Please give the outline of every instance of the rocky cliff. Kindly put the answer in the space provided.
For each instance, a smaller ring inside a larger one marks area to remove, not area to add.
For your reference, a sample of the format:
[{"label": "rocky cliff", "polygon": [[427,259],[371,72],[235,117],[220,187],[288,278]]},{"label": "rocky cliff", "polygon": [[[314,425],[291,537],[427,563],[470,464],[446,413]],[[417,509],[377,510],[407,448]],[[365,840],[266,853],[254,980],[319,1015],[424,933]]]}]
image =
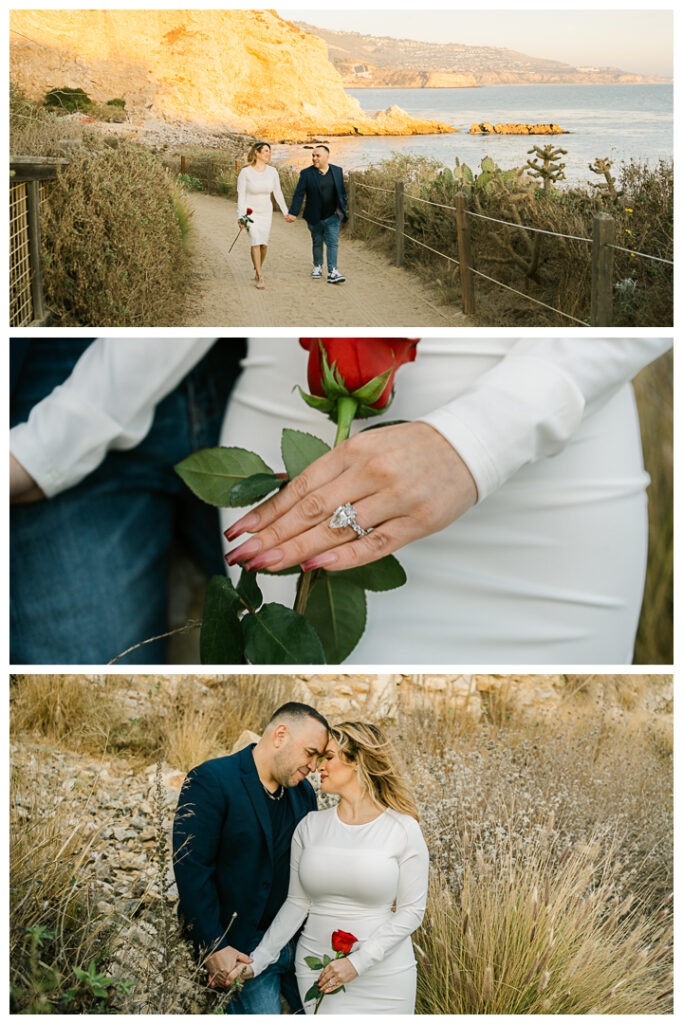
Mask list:
[{"label": "rocky cliff", "polygon": [[41,99],[51,87],[82,87],[94,101],[103,102],[116,97],[125,98],[127,110],[139,118],[188,122],[275,139],[304,139],[311,135],[427,134],[453,131],[447,124],[412,119],[397,107],[374,118],[364,113],[356,100],[345,94],[341,77],[328,59],[326,42],[268,11],[248,10],[16,10],[11,13],[11,78],[31,99]]}]

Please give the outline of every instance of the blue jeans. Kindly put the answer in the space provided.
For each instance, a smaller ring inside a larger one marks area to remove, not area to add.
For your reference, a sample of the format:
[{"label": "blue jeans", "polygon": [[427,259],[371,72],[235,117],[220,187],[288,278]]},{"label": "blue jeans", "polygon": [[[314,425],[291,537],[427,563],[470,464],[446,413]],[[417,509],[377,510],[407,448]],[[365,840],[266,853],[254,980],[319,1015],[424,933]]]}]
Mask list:
[{"label": "blue jeans", "polygon": [[[174,471],[173,464],[199,448],[217,445],[224,412],[242,349],[242,340],[220,340],[175,390],[158,404],[150,432],[134,450],[109,452],[102,464],[79,484],[49,500],[10,507],[10,602],[11,662],[15,664],[103,664],[131,646],[167,630],[168,572],[172,547],[179,543],[207,574],[224,573],[217,510],[196,499]],[[41,339],[33,342],[21,370],[11,406],[12,424],[26,420],[32,406],[66,378],[88,342],[78,339],[63,341]],[[162,663],[165,659],[165,641],[155,641],[120,659],[123,664]]]},{"label": "blue jeans", "polygon": [[337,267],[338,249],[338,242],[341,222],[339,217],[336,213],[331,216],[315,224],[308,224],[312,239],[313,266],[323,266],[323,242],[327,251],[327,266],[328,272]]},{"label": "blue jeans", "polygon": [[227,1004],[225,1013],[238,1014],[282,1014],[280,995],[284,995],[292,1013],[302,1013],[303,1009],[300,1000],[294,969],[294,958],[297,940],[292,940],[281,952],[278,960],[256,978],[246,981],[240,995],[234,998]]}]

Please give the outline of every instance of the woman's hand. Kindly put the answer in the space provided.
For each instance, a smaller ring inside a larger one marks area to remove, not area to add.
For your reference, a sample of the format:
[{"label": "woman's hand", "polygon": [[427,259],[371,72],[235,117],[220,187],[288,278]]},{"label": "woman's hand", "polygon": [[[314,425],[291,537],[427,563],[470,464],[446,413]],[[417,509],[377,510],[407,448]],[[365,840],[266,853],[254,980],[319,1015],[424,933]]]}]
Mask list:
[{"label": "woman's hand", "polygon": [[318,987],[322,993],[328,994],[341,986],[349,982],[358,976],[355,967],[345,956],[331,961],[324,969],[318,979]]},{"label": "woman's hand", "polygon": [[23,503],[34,502],[45,498],[44,493],[21,463],[10,453],[10,503]]},{"label": "woman's hand", "polygon": [[[310,464],[302,473],[291,481],[283,490],[246,515],[225,532],[229,542],[247,531],[255,535],[225,556],[229,565],[244,563],[248,571],[266,568],[276,571],[300,564],[305,572],[322,567],[338,571],[370,563],[415,540],[443,529],[470,508],[477,500],[476,485],[464,461],[440,433],[426,423],[417,422],[390,426],[357,434]],[[337,507],[350,501],[355,507],[359,526],[373,531],[359,539],[351,527],[332,530],[328,524]]]}]

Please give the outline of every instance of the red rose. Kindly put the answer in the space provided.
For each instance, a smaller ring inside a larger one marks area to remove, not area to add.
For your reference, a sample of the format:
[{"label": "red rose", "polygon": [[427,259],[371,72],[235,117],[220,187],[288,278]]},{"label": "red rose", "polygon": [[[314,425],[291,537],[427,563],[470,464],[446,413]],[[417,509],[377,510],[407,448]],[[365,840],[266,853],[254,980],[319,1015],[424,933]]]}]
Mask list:
[{"label": "red rose", "polygon": [[251,215],[253,212],[254,211],[250,208],[247,208],[246,213],[247,215]]},{"label": "red rose", "polygon": [[365,338],[331,339],[317,338],[301,338],[300,345],[309,352],[308,369],[308,384],[312,394],[321,397],[326,395],[323,387],[320,345],[324,347],[330,367],[335,363],[348,392],[355,392],[370,381],[393,369],[381,394],[370,406],[375,409],[382,409],[388,405],[392,395],[395,372],[398,367],[415,359],[419,339]]},{"label": "red rose", "polygon": [[340,930],[335,930],[332,935],[331,943],[334,951],[346,955],[350,953],[353,946],[358,940],[353,934]]}]

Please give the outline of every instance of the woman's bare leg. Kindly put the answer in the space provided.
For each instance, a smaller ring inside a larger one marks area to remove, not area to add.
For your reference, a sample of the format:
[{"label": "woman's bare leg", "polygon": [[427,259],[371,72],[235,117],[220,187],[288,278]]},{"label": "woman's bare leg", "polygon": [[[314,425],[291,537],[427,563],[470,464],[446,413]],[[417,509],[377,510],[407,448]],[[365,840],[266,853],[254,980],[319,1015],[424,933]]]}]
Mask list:
[{"label": "woman's bare leg", "polygon": [[264,288],[262,273],[261,252],[262,247],[258,245],[251,246],[251,256],[256,274],[256,288]]}]

